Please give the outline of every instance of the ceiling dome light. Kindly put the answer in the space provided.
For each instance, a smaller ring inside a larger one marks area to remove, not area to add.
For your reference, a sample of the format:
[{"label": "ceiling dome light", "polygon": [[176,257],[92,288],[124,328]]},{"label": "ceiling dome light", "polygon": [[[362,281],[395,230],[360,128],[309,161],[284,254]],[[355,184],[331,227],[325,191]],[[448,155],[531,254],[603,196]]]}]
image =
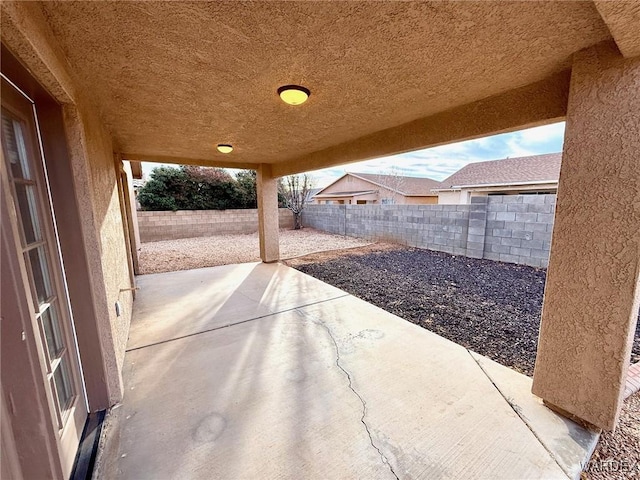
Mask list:
[{"label": "ceiling dome light", "polygon": [[310,91],[306,88],[301,86],[293,85],[287,85],[280,87],[277,91],[281,99],[286,103],[290,105],[298,105],[302,104],[307,101],[307,100],[310,95]]},{"label": "ceiling dome light", "polygon": [[217,150],[222,153],[225,154],[231,153],[233,150],[233,149],[232,145],[228,144],[218,144],[217,146]]}]

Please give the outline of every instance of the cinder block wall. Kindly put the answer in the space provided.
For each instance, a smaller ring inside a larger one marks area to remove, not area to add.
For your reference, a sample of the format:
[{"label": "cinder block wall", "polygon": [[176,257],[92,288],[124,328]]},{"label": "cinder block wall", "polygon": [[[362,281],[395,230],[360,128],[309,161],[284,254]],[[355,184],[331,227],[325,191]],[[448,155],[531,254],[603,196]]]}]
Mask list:
[{"label": "cinder block wall", "polygon": [[[231,210],[194,210],[170,211],[137,211],[141,242],[147,242],[185,238],[200,237],[230,234],[247,234],[257,232],[258,228],[258,218],[256,209],[235,209]],[[279,222],[280,228],[293,228],[293,216],[290,210],[283,208],[279,210]]]},{"label": "cinder block wall", "polygon": [[545,195],[522,195],[474,197],[471,204],[465,205],[308,205],[303,212],[303,224],[326,232],[368,239],[374,241],[385,241],[477,258],[484,258],[545,268],[548,263],[555,205],[555,194]]},{"label": "cinder block wall", "polygon": [[485,241],[484,246],[484,258],[547,268],[551,242],[555,210],[556,194],[547,195],[524,195],[492,196],[488,198]]},{"label": "cinder block wall", "polygon": [[411,246],[442,251],[454,254],[465,255],[466,251],[469,205],[346,205],[346,235],[360,237],[372,240],[396,242]]}]

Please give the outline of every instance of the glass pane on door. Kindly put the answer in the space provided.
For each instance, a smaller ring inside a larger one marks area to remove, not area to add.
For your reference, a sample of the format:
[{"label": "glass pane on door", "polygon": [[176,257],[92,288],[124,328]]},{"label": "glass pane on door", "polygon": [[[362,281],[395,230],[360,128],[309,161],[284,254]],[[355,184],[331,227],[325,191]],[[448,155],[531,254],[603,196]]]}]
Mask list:
[{"label": "glass pane on door", "polygon": [[38,305],[38,307],[49,299],[52,294],[50,274],[46,253],[44,246],[41,246],[29,251],[28,254],[29,263],[31,267],[32,274]]},{"label": "glass pane on door", "polygon": [[36,197],[33,185],[25,184],[16,182],[15,186],[16,190],[16,197],[21,218],[22,218],[24,239],[27,244],[31,244],[42,240],[41,232],[37,214]]},{"label": "glass pane on door", "polygon": [[60,329],[59,320],[55,308],[48,307],[42,314],[40,318],[41,323],[41,327],[43,330],[47,347],[50,362],[53,362],[60,355],[64,348],[64,341]]},{"label": "glass pane on door", "polygon": [[54,374],[54,379],[58,402],[61,411],[64,412],[69,407],[74,394],[71,383],[68,364],[66,363],[66,355],[61,358],[60,363]]},{"label": "glass pane on door", "polygon": [[28,159],[26,146],[24,137],[23,128],[20,122],[8,115],[2,115],[2,132],[3,142],[6,157],[9,162],[13,178],[31,179],[31,172]]},{"label": "glass pane on door", "polygon": [[74,385],[69,356],[73,350],[68,349],[71,340],[63,327],[59,299],[64,297],[64,292],[59,291],[54,276],[56,271],[50,249],[56,242],[47,236],[41,227],[47,219],[46,214],[46,195],[43,191],[42,178],[38,175],[33,150],[28,149],[27,123],[3,108],[2,113],[2,134],[4,155],[9,164],[15,204],[19,227],[22,233],[21,244],[34,298],[34,313],[37,320],[46,353],[49,380],[56,402],[59,428],[63,427],[67,412],[78,392]]}]

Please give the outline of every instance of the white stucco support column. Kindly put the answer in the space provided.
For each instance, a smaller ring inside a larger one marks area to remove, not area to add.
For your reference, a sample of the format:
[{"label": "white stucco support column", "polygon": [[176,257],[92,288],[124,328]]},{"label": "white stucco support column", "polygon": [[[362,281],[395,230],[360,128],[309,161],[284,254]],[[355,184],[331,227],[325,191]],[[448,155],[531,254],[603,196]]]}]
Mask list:
[{"label": "white stucco support column", "polygon": [[625,60],[613,44],[603,43],[574,55],[565,137],[554,228],[533,386],[533,392],[553,407],[607,430],[614,428],[619,414],[638,312],[640,257],[640,57]]},{"label": "white stucco support column", "polygon": [[263,262],[268,263],[279,261],[279,219],[277,178],[272,176],[271,171],[271,165],[267,164],[260,164],[257,170],[257,197],[259,229],[260,255]]}]

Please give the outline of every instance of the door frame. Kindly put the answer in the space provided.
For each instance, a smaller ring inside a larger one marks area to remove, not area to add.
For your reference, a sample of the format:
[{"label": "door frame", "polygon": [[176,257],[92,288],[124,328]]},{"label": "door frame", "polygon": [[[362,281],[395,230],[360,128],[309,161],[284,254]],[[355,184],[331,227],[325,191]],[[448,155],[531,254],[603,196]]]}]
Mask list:
[{"label": "door frame", "polygon": [[[24,180],[14,178],[3,152],[0,166],[2,187],[4,194],[3,228],[6,241],[4,245],[8,256],[15,259],[19,274],[15,269],[9,279],[3,278],[6,282],[22,283],[22,290],[27,296],[27,309],[22,309],[21,315],[8,317],[4,321],[11,327],[13,323],[21,323],[23,339],[32,338],[36,350],[29,350],[34,368],[40,373],[48,406],[50,421],[54,427],[54,440],[64,477],[71,473],[88,411],[87,399],[73,316],[71,309],[56,223],[49,186],[46,164],[41,147],[38,122],[34,102],[2,74],[2,110],[21,125],[22,141],[30,172]],[[18,184],[29,185],[33,195],[35,209],[31,214],[37,221],[40,233],[31,243],[22,233],[23,227],[29,220],[20,216],[18,198],[14,196]],[[37,284],[34,277],[37,266],[28,267],[25,248],[43,255],[36,265],[46,266],[42,276],[49,285],[47,294],[51,299],[36,299]],[[50,320],[57,326],[61,344],[61,352],[52,357],[45,337],[44,314],[47,310]],[[62,384],[67,384],[73,393],[66,402],[72,402],[64,405],[58,401]],[[23,298],[3,298],[3,307],[12,308],[13,302],[22,302]],[[65,376],[66,371],[67,377],[54,378],[59,374]],[[3,277],[10,275],[3,271]]]},{"label": "door frame", "polygon": [[[107,409],[122,397],[117,382],[118,373],[113,369],[115,353],[107,306],[101,299],[104,288],[101,269],[92,268],[91,252],[99,251],[99,237],[95,227],[90,199],[91,193],[88,177],[88,160],[81,146],[70,151],[68,141],[78,141],[73,136],[82,125],[76,106],[72,104],[61,105],[38,82],[3,43],[0,59],[2,74],[28,97],[35,102],[41,139],[41,148],[44,153],[54,214],[57,223],[59,247],[66,276],[68,295],[72,314],[76,321],[75,329],[90,412]],[[22,328],[11,329],[2,321],[2,386],[0,398],[3,426],[2,431],[3,459],[10,455],[12,470],[29,478],[63,478],[63,471],[56,431],[51,421],[44,382],[37,365],[37,346],[32,334],[22,340]],[[7,237],[8,229],[3,228],[1,238],[2,268],[13,268],[14,275],[19,269],[7,248],[10,243]],[[6,284],[7,275],[3,275],[2,293],[26,300],[24,289],[14,282]],[[2,207],[3,225],[11,210],[2,192]],[[13,313],[22,317],[25,305],[14,305]],[[14,364],[20,364],[23,368],[7,368]],[[3,315],[9,314],[3,301]],[[13,447],[4,450],[5,444]]]},{"label": "door frame", "polygon": [[[59,456],[55,430],[39,357],[36,335],[31,323],[30,293],[24,290],[24,286],[28,279],[26,272],[22,267],[15,251],[14,229],[3,227],[1,231],[1,255],[2,273],[1,277],[2,301],[1,343],[0,348],[2,368],[2,422],[8,422],[13,427],[10,432],[2,430],[3,444],[13,445],[11,451],[3,452],[3,456],[15,453],[12,464],[18,464],[24,478],[62,478],[62,464]],[[12,213],[7,201],[10,194],[4,187],[0,199],[0,217],[3,225],[12,224]],[[16,282],[16,278],[22,279]]]},{"label": "door frame", "polygon": [[100,237],[95,229],[92,208],[89,199],[91,194],[86,171],[79,172],[73,162],[88,162],[86,158],[73,158],[78,155],[77,148],[72,155],[68,145],[68,129],[78,128],[76,123],[81,121],[77,116],[77,110],[74,105],[62,105],[41,86],[6,46],[1,44],[1,71],[6,77],[35,102],[37,111],[54,212],[58,226],[58,232],[73,317],[81,320],[76,322],[76,333],[84,375],[85,385],[90,412],[107,409],[120,400],[121,391],[110,391],[110,379],[118,375],[110,368],[116,363],[108,307],[101,297],[106,297],[102,272],[90,257],[92,251],[99,256]]}]

